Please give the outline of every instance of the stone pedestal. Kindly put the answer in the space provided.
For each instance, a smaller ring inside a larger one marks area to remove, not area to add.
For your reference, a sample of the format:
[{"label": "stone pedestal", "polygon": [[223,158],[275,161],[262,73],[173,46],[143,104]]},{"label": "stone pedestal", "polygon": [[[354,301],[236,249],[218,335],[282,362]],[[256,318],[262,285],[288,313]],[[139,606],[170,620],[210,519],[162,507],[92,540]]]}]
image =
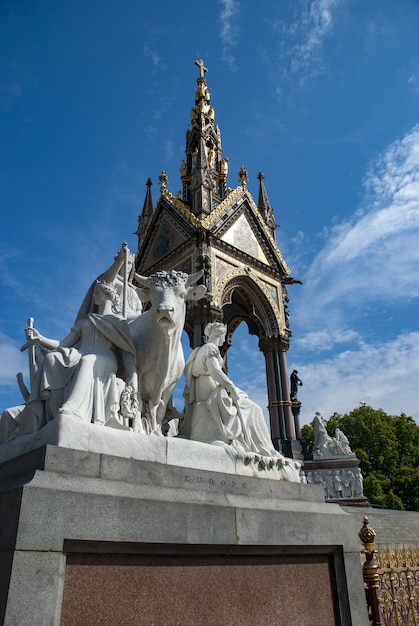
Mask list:
[{"label": "stone pedestal", "polygon": [[[360,561],[359,522],[335,504],[325,503],[320,486],[286,482],[186,466],[196,449],[193,443],[182,441],[182,455],[173,455],[173,463],[119,457],[104,453],[46,445],[4,462],[0,468],[1,492],[0,562],[1,566],[0,611],[6,625],[113,624],[120,623],[166,625],[256,624],[271,623],[278,625],[368,625]],[[219,453],[215,446],[201,446],[200,455],[208,466]],[[167,445],[167,440],[156,438],[160,445]]]},{"label": "stone pedestal", "polygon": [[341,505],[362,506],[369,506],[368,500],[363,493],[363,485],[361,472],[359,468],[360,462],[354,454],[349,455],[337,456],[324,459],[316,458],[304,461],[304,472],[308,483],[313,483],[323,486],[325,499],[329,502],[336,502]]}]

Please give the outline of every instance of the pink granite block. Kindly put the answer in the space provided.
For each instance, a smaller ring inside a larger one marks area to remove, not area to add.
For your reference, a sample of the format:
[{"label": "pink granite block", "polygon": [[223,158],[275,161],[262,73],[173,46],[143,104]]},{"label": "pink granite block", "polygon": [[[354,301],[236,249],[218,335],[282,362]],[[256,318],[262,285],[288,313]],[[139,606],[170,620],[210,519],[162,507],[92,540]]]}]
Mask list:
[{"label": "pink granite block", "polygon": [[67,557],[61,626],[123,625],[121,624],[156,626],[254,626],[270,624],[278,626],[327,626],[335,624],[332,584],[328,557],[311,555],[286,557],[274,555],[122,555],[73,554]]}]

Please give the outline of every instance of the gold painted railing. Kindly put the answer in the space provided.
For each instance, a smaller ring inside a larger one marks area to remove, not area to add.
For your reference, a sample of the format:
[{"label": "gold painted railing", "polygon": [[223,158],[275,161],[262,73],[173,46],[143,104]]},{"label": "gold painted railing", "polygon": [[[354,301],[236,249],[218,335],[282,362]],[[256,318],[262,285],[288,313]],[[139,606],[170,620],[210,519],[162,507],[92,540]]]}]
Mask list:
[{"label": "gold painted railing", "polygon": [[360,537],[364,545],[366,558],[363,569],[367,600],[370,613],[371,625],[376,626],[419,626],[419,545],[400,548],[394,547],[374,547],[375,533],[373,529],[368,526],[368,518],[365,517],[363,527],[360,532]]}]

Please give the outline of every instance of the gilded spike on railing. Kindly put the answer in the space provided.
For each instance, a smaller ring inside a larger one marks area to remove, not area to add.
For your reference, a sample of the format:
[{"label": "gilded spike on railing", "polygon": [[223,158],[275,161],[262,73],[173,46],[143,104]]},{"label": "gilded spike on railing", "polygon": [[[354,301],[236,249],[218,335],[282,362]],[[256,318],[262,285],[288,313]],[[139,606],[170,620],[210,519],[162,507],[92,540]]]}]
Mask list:
[{"label": "gilded spike on railing", "polygon": [[374,557],[375,553],[374,545],[376,534],[374,530],[368,525],[368,517],[364,516],[363,525],[359,532],[360,539],[364,546],[365,562],[363,566],[363,574],[366,590],[367,603],[370,610],[370,617],[372,626],[385,626],[381,618],[378,597],[379,584],[380,576],[378,570],[378,566],[375,561]]}]

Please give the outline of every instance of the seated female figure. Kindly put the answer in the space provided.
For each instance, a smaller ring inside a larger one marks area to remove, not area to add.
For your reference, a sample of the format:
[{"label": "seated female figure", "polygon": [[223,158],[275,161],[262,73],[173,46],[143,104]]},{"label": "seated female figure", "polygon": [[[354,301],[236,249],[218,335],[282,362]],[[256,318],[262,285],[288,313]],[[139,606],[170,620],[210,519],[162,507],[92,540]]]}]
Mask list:
[{"label": "seated female figure", "polygon": [[132,396],[136,399],[138,388],[137,381],[135,349],[132,342],[127,321],[116,314],[119,310],[119,298],[114,288],[109,284],[97,282],[93,291],[93,298],[97,311],[88,315],[76,322],[69,335],[61,341],[45,338],[34,328],[26,329],[27,345],[41,345],[50,350],[46,355],[36,375],[34,387],[21,414],[15,417],[18,425],[18,434],[24,434],[37,430],[59,414],[72,416],[90,422],[105,424],[118,412],[121,392],[125,385],[121,378],[132,388]]},{"label": "seated female figure", "polygon": [[207,343],[193,351],[185,366],[185,412],[179,435],[195,440],[213,444],[233,446],[245,459],[255,461],[262,467],[277,465],[284,468],[284,478],[299,483],[298,468],[293,466],[293,462],[285,458],[273,446],[265,421],[261,407],[251,401],[245,393],[236,387],[222,369],[223,363],[219,348],[225,341],[226,325],[218,323],[209,323],[204,330],[208,339]]}]

